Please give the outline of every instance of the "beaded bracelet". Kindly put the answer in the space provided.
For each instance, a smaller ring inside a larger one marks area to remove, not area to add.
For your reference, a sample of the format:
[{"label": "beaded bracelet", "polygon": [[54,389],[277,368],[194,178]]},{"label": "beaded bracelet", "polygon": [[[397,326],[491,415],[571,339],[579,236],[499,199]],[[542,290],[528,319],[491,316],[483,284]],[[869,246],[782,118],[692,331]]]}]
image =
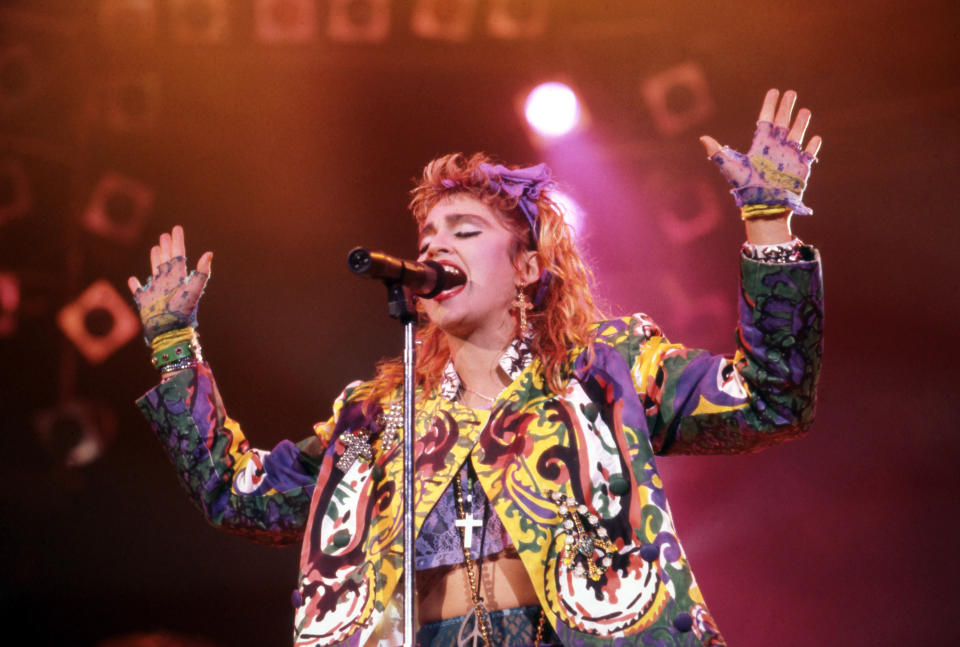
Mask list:
[{"label": "beaded bracelet", "polygon": [[803,244],[801,240],[795,237],[793,240],[782,243],[762,245],[744,242],[741,249],[744,256],[753,260],[771,263],[785,263],[796,262],[802,260],[802,252]]},{"label": "beaded bracelet", "polygon": [[196,357],[189,357],[163,366],[160,370],[161,375],[164,375],[187,368],[193,368],[198,365],[199,361]]}]

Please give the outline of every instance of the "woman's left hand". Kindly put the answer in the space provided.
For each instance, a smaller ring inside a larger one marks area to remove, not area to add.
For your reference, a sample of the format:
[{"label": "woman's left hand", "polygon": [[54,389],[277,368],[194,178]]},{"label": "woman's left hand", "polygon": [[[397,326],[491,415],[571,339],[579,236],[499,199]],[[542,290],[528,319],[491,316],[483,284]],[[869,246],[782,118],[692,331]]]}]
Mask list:
[{"label": "woman's left hand", "polygon": [[732,192],[739,207],[763,205],[769,207],[780,206],[801,215],[809,215],[813,211],[802,203],[801,198],[809,176],[811,167],[823,140],[818,136],[811,137],[805,149],[801,149],[801,144],[811,117],[810,109],[801,108],[791,126],[790,122],[797,95],[793,90],[785,91],[778,107],[779,90],[771,89],[766,94],[758,120],[752,146],[746,156],[726,146],[721,147],[713,137],[704,136],[700,139],[710,159],[718,164],[722,173],[734,188]]}]

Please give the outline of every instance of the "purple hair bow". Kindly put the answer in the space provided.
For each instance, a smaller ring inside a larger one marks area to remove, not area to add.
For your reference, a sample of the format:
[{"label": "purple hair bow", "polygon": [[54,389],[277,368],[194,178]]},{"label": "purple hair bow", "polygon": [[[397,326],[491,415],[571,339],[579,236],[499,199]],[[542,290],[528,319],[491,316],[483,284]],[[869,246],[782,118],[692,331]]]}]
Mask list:
[{"label": "purple hair bow", "polygon": [[516,169],[511,169],[502,165],[486,164],[480,164],[479,169],[486,173],[492,186],[501,192],[505,193],[518,200],[518,205],[530,225],[535,241],[539,241],[538,222],[539,212],[537,202],[543,190],[553,186],[552,173],[545,163],[529,167]]},{"label": "purple hair bow", "polygon": [[[539,244],[538,217],[539,213],[537,202],[543,191],[554,186],[551,171],[545,163],[523,168],[511,169],[505,166],[485,163],[478,167],[487,175],[492,186],[500,192],[505,193],[518,200],[518,206],[529,223],[535,242]],[[534,298],[534,305],[538,307],[542,306],[552,274],[542,269],[537,293]]]}]

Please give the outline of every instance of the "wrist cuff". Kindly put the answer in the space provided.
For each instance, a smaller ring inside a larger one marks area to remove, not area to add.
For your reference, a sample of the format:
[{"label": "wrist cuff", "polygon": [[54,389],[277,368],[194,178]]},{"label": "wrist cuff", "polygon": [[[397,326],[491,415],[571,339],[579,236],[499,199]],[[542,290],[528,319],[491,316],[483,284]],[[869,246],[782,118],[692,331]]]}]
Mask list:
[{"label": "wrist cuff", "polygon": [[193,365],[202,360],[201,348],[195,329],[189,327],[168,332],[155,338],[152,343],[153,352],[151,358],[152,365],[163,373]]}]

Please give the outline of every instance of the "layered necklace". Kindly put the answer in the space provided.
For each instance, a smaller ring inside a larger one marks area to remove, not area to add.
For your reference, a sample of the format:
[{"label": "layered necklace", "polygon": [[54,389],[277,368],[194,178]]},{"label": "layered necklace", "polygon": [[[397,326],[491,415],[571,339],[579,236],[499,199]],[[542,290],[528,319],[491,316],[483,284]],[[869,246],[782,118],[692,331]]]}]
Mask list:
[{"label": "layered necklace", "polygon": [[[493,647],[490,636],[492,627],[489,622],[488,613],[480,593],[480,575],[476,572],[482,568],[480,559],[475,570],[470,550],[473,526],[483,525],[482,520],[475,519],[471,510],[470,519],[466,519],[466,503],[472,504],[473,497],[468,468],[464,466],[463,472],[458,472],[453,481],[456,509],[458,520],[455,524],[459,531],[463,546],[464,559],[474,611],[474,621],[472,629],[468,628],[469,624],[466,617],[460,628],[458,639],[458,647],[475,646],[479,638],[485,647]],[[545,627],[545,615],[541,609],[533,643],[534,647],[540,647]],[[462,481],[465,475],[470,491],[465,500]]]},{"label": "layered necklace", "polygon": [[[461,626],[458,638],[459,645],[476,645],[478,631],[485,647],[492,647],[490,635],[491,629],[486,608],[483,599],[480,595],[480,578],[477,572],[482,567],[478,560],[477,569],[474,568],[471,552],[473,526],[483,523],[475,518],[471,509],[471,517],[468,521],[466,517],[463,487],[461,482],[462,474],[458,473],[454,479],[454,495],[458,520],[456,524],[462,541],[465,569],[467,574],[475,618],[473,629],[465,636],[466,620]],[[471,492],[466,499],[472,504],[472,487],[469,481],[469,471],[464,467]]]},{"label": "layered necklace", "polygon": [[[475,567],[472,559],[471,550],[473,529],[478,526],[483,527],[483,519],[476,519],[472,509],[468,520],[465,506],[468,502],[473,507],[473,488],[470,477],[469,458],[463,468],[453,479],[454,496],[457,516],[456,524],[462,541],[464,560],[474,612],[474,621],[470,627],[469,616],[464,619],[458,635],[458,647],[475,647],[479,639],[485,647],[492,647],[491,634],[492,628],[480,589],[482,570],[482,554]],[[486,402],[488,408],[494,404],[501,394],[491,397],[470,388],[460,381],[460,392],[456,398],[463,405],[463,393],[470,393]],[[545,615],[541,609],[533,647],[540,647],[545,625]],[[469,491],[465,498],[462,480],[466,480]]]}]

